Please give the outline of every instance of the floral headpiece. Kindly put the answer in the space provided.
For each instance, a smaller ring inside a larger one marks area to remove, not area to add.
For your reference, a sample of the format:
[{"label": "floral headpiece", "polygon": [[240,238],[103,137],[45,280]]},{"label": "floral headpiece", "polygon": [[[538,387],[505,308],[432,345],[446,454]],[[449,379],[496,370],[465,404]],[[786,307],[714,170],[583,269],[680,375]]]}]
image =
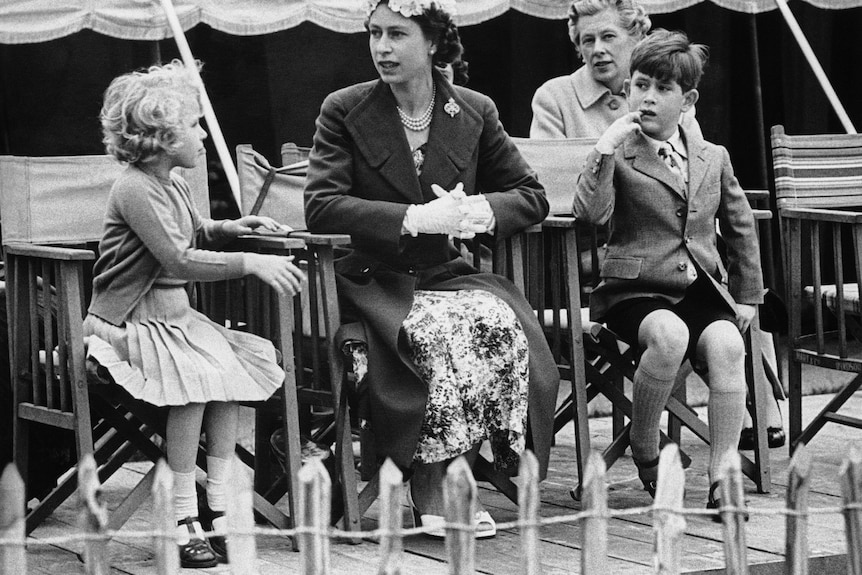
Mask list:
[{"label": "floral headpiece", "polygon": [[[456,13],[456,6],[454,0],[388,0],[388,6],[394,12],[399,13],[403,16],[408,18],[421,15],[434,6],[454,17]],[[369,18],[381,0],[362,0],[364,11]]]}]

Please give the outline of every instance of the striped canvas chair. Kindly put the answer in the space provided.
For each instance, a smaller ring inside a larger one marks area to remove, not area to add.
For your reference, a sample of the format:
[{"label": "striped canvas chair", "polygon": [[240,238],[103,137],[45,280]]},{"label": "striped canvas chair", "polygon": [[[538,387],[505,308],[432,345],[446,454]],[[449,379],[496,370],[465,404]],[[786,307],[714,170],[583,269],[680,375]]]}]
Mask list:
[{"label": "striped canvas chair", "polygon": [[[862,419],[838,411],[862,384],[862,310],[860,305],[858,283],[862,269],[862,135],[786,135],[782,125],[772,127],[771,139],[777,204],[781,225],[781,236],[789,314],[788,356],[789,360],[790,449],[809,442],[828,421],[862,429]],[[802,376],[804,364],[858,374],[839,390],[825,408],[803,428],[802,415]]]}]

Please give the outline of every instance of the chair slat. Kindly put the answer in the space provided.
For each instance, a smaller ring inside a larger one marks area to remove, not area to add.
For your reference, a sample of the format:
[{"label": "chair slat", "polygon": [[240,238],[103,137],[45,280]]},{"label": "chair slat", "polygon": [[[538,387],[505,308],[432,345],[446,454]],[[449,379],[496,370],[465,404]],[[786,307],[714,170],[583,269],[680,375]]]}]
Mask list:
[{"label": "chair slat", "polygon": [[30,366],[32,393],[32,400],[35,405],[44,405],[44,393],[40,382],[37,375],[39,372],[39,359],[38,355],[39,347],[39,324],[38,320],[40,312],[38,302],[38,284],[37,286],[38,273],[36,269],[37,262],[28,260],[26,276],[29,290],[29,318],[30,328],[29,332],[30,340],[30,348],[29,352],[31,368]]},{"label": "chair slat", "polygon": [[[839,356],[843,357],[847,357],[846,316],[846,310],[844,306],[845,298],[845,289],[843,269],[842,230],[841,225],[833,225],[832,241],[833,255],[832,265],[835,275],[835,304],[833,312],[837,317],[838,329],[838,336]],[[817,304],[820,305],[820,299]]]},{"label": "chair slat", "polygon": [[[321,302],[318,287],[319,268],[314,257],[308,257],[306,261],[307,265],[308,280],[308,309],[313,310],[319,309],[323,302]],[[320,347],[316,345],[311,345],[311,358],[313,374],[312,384],[312,388],[318,390],[328,387],[321,376],[323,364],[323,359],[320,353]],[[310,313],[308,317],[311,329],[310,332],[314,341],[323,336],[323,327],[320,323],[320,315],[316,313]]]},{"label": "chair slat", "polygon": [[59,393],[54,376],[54,364],[53,357],[55,328],[53,319],[58,305],[53,288],[55,284],[54,280],[56,276],[49,260],[42,260],[41,265],[42,294],[43,300],[42,330],[44,341],[44,364],[43,368],[46,397],[46,406],[53,409],[59,407]]},{"label": "chair slat", "polygon": [[[58,347],[58,364],[56,367],[56,375],[58,379],[60,398],[60,403],[59,408],[63,411],[72,411],[70,380],[68,365],[70,358],[69,349],[70,335],[69,331],[70,327],[68,323],[67,314],[63,313],[59,313],[57,317]],[[68,297],[63,286],[64,280],[59,281],[61,291],[59,300],[61,301]]]},{"label": "chair slat", "polygon": [[[822,300],[822,283],[821,278],[822,270],[820,241],[821,237],[821,223],[815,222],[812,226],[811,239],[813,284],[814,292],[814,300],[815,328],[817,336],[817,352],[821,354],[825,353],[824,323],[823,318],[823,309],[820,303]],[[801,275],[797,280],[801,282]]]}]

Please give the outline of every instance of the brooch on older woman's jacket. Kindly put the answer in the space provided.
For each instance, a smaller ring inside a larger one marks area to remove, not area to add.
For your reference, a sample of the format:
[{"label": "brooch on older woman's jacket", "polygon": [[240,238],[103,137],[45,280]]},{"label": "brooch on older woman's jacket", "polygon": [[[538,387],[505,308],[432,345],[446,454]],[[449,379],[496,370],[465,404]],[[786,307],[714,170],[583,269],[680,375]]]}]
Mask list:
[{"label": "brooch on older woman's jacket", "polygon": [[444,111],[452,117],[453,117],[460,112],[460,106],[455,102],[453,98],[450,97],[446,104],[444,106]]}]

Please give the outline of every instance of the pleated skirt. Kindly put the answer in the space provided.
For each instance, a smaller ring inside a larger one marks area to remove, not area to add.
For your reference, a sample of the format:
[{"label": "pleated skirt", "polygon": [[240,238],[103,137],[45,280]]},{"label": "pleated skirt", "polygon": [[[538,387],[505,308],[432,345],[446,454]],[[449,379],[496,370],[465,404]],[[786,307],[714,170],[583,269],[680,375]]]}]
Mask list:
[{"label": "pleated skirt", "polygon": [[271,342],[255,335],[228,329],[213,322],[190,306],[186,290],[182,287],[157,287],[150,290],[131,312],[123,326],[115,326],[93,315],[88,315],[84,324],[85,334],[88,338],[88,358],[107,369],[113,380],[136,398],[157,406],[181,405],[217,401],[262,401],[270,397],[283,383],[285,373],[277,363],[275,350]]}]

